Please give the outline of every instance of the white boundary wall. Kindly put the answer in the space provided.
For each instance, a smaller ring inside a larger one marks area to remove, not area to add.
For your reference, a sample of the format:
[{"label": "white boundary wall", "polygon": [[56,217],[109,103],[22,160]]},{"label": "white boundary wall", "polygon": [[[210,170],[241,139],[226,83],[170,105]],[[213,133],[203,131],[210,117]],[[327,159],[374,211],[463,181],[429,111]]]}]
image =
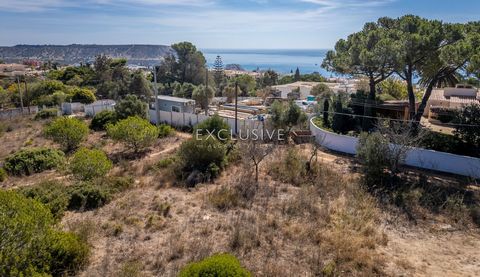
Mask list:
[{"label": "white boundary wall", "polygon": [[32,106],[28,107],[24,107],[23,112],[23,114],[21,108],[8,109],[4,110],[0,110],[0,118],[1,120],[6,119],[10,119],[26,115],[34,114],[38,113],[39,108],[37,107],[39,106]]},{"label": "white boundary wall", "polygon": [[[184,126],[194,126],[210,117],[203,114],[180,113],[176,112],[159,111],[160,123],[165,123],[170,125],[179,127]],[[241,129],[243,136],[246,136],[245,131],[247,130],[251,131],[255,129],[259,131],[263,129],[263,125],[260,121],[247,119],[246,120],[238,119],[237,122],[239,132]],[[151,123],[156,124],[156,114],[155,110],[149,109],[149,117]],[[230,126],[231,130],[235,130],[235,119],[231,118],[223,118]]]},{"label": "white boundary wall", "polygon": [[[420,168],[461,175],[476,178],[480,178],[480,159],[471,157],[457,155],[419,148],[412,148],[407,154],[405,162],[406,165],[412,166]],[[322,129],[315,125],[312,118],[310,121],[310,129],[317,142],[328,149],[353,155],[356,154],[356,149],[359,139],[354,137],[336,134]]]},{"label": "white boundary wall", "polygon": [[84,110],[85,110],[85,114],[90,117],[94,117],[97,114],[105,110],[107,110],[114,111],[115,105],[115,103],[111,103],[105,102],[104,104],[100,104],[94,105],[93,104],[85,105]]}]

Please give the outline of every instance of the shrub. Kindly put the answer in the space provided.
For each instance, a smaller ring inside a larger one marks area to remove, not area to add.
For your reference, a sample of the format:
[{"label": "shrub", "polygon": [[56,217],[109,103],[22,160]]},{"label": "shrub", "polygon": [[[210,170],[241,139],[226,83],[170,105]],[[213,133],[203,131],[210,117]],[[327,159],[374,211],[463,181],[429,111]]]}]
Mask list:
[{"label": "shrub", "polygon": [[7,178],[7,172],[4,170],[6,169],[0,168],[0,183],[6,180]]},{"label": "shrub", "polygon": [[226,156],[226,147],[215,138],[205,137],[197,140],[193,138],[182,143],[177,154],[179,159],[178,161],[182,172],[189,174],[196,171],[206,175],[207,179],[214,178],[219,174],[219,170],[225,166]]},{"label": "shrub", "polygon": [[362,133],[359,138],[359,143],[357,147],[357,156],[362,164],[362,169],[364,173],[364,180],[365,184],[371,187],[382,184],[385,176],[385,171],[388,167],[389,161],[389,155],[390,151],[388,142],[379,132],[370,134]]},{"label": "shrub", "polygon": [[2,236],[0,251],[0,276],[63,276],[66,274],[73,274],[86,262],[89,250],[87,245],[76,236],[70,233],[57,231],[52,227],[54,222],[49,210],[36,200],[26,198],[18,193],[11,191],[0,191],[0,232]]},{"label": "shrub", "polygon": [[243,268],[237,258],[232,255],[228,254],[218,254],[207,258],[201,261],[188,264],[180,271],[179,276],[181,277],[200,276],[198,277],[217,276],[244,277],[251,276],[250,272]]},{"label": "shrub", "polygon": [[97,131],[100,131],[105,130],[107,124],[114,124],[117,122],[116,113],[113,111],[107,110],[105,110],[95,115],[92,120],[90,125],[90,129]]},{"label": "shrub", "polygon": [[455,120],[459,125],[456,125],[455,135],[456,135],[467,143],[470,144],[478,149],[480,148],[480,128],[478,127],[480,124],[480,104],[472,104],[467,106],[457,113]]},{"label": "shrub", "polygon": [[111,192],[106,188],[102,186],[93,184],[88,182],[80,183],[72,187],[70,191],[70,200],[68,208],[74,210],[88,210],[95,209],[104,205],[111,200]]},{"label": "shrub", "polygon": [[223,186],[209,193],[208,198],[209,202],[216,208],[221,211],[224,211],[237,206],[241,203],[240,202],[239,195],[232,189],[226,186]]},{"label": "shrub", "polygon": [[58,115],[58,109],[54,108],[50,108],[48,109],[44,109],[38,112],[35,116],[35,120],[45,119],[57,117]]},{"label": "shrub", "polygon": [[64,159],[64,153],[58,150],[51,149],[45,148],[33,148],[31,149],[24,149],[17,152],[11,155],[6,158],[4,167],[7,172],[12,175],[29,175],[51,169],[55,168],[63,163]]},{"label": "shrub", "polygon": [[421,146],[428,149],[455,154],[461,155],[472,156],[478,156],[480,153],[473,151],[471,147],[456,136],[432,131],[426,131],[420,142]]},{"label": "shrub", "polygon": [[306,160],[300,155],[296,149],[292,147],[288,149],[287,153],[280,159],[271,163],[270,166],[269,174],[275,178],[281,181],[286,183],[290,183],[296,185],[301,185],[304,180],[306,173]]},{"label": "shrub", "polygon": [[66,187],[62,184],[54,181],[47,181],[34,186],[26,187],[19,190],[23,195],[29,198],[32,198],[40,202],[46,206],[57,220],[62,217],[69,204],[70,196],[68,192]]},{"label": "shrub", "polygon": [[96,101],[96,98],[94,93],[91,89],[85,88],[75,88],[72,93],[72,101],[75,102],[79,102],[84,104],[88,104],[92,103]]},{"label": "shrub", "polygon": [[115,105],[115,109],[117,116],[119,120],[123,119],[127,119],[129,117],[134,117],[147,118],[147,104],[139,99],[134,95],[127,95],[124,99],[120,101]]},{"label": "shrub", "polygon": [[158,137],[159,131],[156,127],[151,124],[146,120],[139,117],[130,117],[120,121],[116,125],[107,124],[107,134],[113,139],[117,141],[123,142],[128,148],[133,148],[135,153],[142,149],[146,148],[152,145]]},{"label": "shrub", "polygon": [[65,117],[59,117],[50,124],[45,128],[45,135],[50,138],[57,143],[61,144],[65,151],[71,151],[77,148],[81,142],[85,140],[89,132],[87,125],[83,122],[75,118]]},{"label": "shrub", "polygon": [[170,158],[165,158],[157,162],[155,165],[157,168],[166,168],[173,164],[175,161],[176,160],[172,157],[168,157]]},{"label": "shrub", "polygon": [[112,163],[103,151],[95,149],[91,150],[86,148],[81,148],[74,154],[70,163],[69,167],[74,176],[79,179],[84,180],[90,180],[94,178],[104,176],[109,172],[112,167]]},{"label": "shrub", "polygon": [[159,138],[164,138],[173,135],[175,131],[170,125],[164,124],[162,124],[158,126],[159,134]]},{"label": "shrub", "polygon": [[57,276],[67,276],[56,272],[67,273],[75,272],[87,263],[90,250],[88,245],[84,242],[74,233],[54,232],[52,236],[51,243],[49,249],[51,255],[52,261],[50,266],[53,268],[52,273]]},{"label": "shrub", "polygon": [[452,122],[455,118],[456,114],[456,110],[454,109],[439,107],[432,107],[431,110],[436,116],[439,121],[443,123],[447,123]]},{"label": "shrub", "polygon": [[230,137],[230,127],[226,121],[218,115],[213,115],[215,116],[210,117],[197,125],[194,130],[194,136],[202,135],[206,136],[211,135],[215,136],[218,139],[222,141],[227,141]]}]

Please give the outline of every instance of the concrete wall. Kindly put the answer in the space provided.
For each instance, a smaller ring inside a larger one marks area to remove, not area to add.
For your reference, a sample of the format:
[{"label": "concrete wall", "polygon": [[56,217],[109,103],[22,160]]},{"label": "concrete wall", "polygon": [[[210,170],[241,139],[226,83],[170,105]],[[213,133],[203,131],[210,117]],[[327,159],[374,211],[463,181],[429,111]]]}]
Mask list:
[{"label": "concrete wall", "polygon": [[86,116],[93,117],[97,114],[105,110],[107,110],[114,111],[115,105],[116,104],[106,103],[104,104],[100,104],[96,105],[90,104],[92,105],[85,105],[85,108],[84,106]]},{"label": "concrete wall", "polygon": [[84,112],[85,106],[84,104],[77,102],[70,102],[72,103],[67,102],[62,104],[62,113],[66,115],[71,115],[75,113],[82,112]]},{"label": "concrete wall", "polygon": [[24,115],[35,114],[38,112],[38,106],[31,106],[30,109],[28,107],[24,107],[23,114],[21,108],[19,108],[3,110],[0,111],[0,119],[10,119],[22,116]]},{"label": "concrete wall", "polygon": [[[448,173],[476,178],[480,178],[480,159],[471,157],[457,155],[419,148],[412,148],[407,154],[405,164],[411,166]],[[356,154],[356,149],[358,142],[358,138],[336,134],[319,128],[313,122],[313,117],[310,121],[310,128],[317,142],[328,149],[349,154]]]},{"label": "concrete wall", "polygon": [[[160,109],[159,113],[160,123],[165,123],[174,126],[182,127],[183,126],[194,126],[210,117],[203,114],[182,113],[161,111]],[[246,136],[247,134],[243,132],[251,131],[255,129],[259,131],[263,129],[263,125],[261,121],[246,119],[247,120],[242,120],[238,119],[237,124],[238,132],[242,132],[242,136]],[[155,110],[149,109],[149,118],[151,123],[156,124],[156,114]],[[231,118],[224,118],[230,127],[233,132],[235,128],[235,119]]]}]

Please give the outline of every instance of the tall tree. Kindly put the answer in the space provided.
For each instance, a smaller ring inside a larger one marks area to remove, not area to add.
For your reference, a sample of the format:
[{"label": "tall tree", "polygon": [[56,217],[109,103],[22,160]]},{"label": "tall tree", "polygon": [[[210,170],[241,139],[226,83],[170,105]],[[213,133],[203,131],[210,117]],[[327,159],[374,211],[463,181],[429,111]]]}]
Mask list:
[{"label": "tall tree", "polygon": [[294,75],[294,81],[296,82],[301,80],[301,76],[299,68],[297,66],[297,68]]},{"label": "tall tree", "polygon": [[366,23],[362,31],[350,35],[346,40],[342,39],[337,42],[335,46],[335,50],[327,52],[326,57],[322,63],[322,67],[330,71],[337,72],[341,74],[347,74],[367,77],[369,81],[370,92],[369,93],[369,99],[375,100],[376,94],[376,85],[390,76],[394,72],[395,60],[395,42],[387,35],[385,30],[381,28],[375,23]]},{"label": "tall tree", "polygon": [[179,71],[178,80],[181,83],[188,82],[197,85],[203,83],[204,79],[204,76],[206,60],[201,52],[197,50],[196,46],[189,42],[180,42],[182,43],[173,44],[172,47],[175,51],[177,55],[177,67]]},{"label": "tall tree", "polygon": [[224,67],[223,62],[221,56],[217,55],[216,59],[213,66],[214,66],[214,78],[217,90],[217,95],[222,95],[222,91],[223,89],[225,76],[224,73]]},{"label": "tall tree", "polygon": [[388,34],[384,28],[380,28],[377,23],[366,23],[362,31],[352,34],[345,40],[341,39],[336,43],[334,51],[328,51],[326,57],[322,63],[322,67],[330,71],[357,76],[366,76],[369,81],[369,87],[370,89],[366,103],[365,113],[366,117],[363,126],[363,130],[369,130],[374,127],[374,121],[370,118],[375,116],[375,111],[371,108],[376,98],[376,86],[381,82],[393,74],[395,67],[396,55],[395,42]]},{"label": "tall tree", "polygon": [[410,119],[414,119],[416,108],[416,100],[414,90],[414,82],[419,73],[420,67],[429,60],[444,43],[444,30],[443,25],[440,21],[434,20],[429,20],[411,15],[407,15],[397,19],[393,19],[384,17],[378,20],[379,25],[387,30],[390,37],[397,42],[397,50],[395,58],[395,72],[401,78],[406,81],[409,104]]},{"label": "tall tree", "polygon": [[250,75],[246,74],[243,74],[236,77],[235,80],[237,82],[240,89],[241,93],[242,96],[246,96],[255,89],[256,85],[256,81],[255,78]]},{"label": "tall tree", "polygon": [[192,97],[201,108],[207,110],[210,102],[213,98],[215,93],[215,90],[210,86],[206,87],[205,85],[201,84],[195,88],[193,92]]},{"label": "tall tree", "polygon": [[141,70],[137,70],[132,74],[132,78],[129,87],[130,93],[136,95],[140,98],[145,99],[150,99],[148,98],[152,96],[152,90],[145,76]]},{"label": "tall tree", "polygon": [[278,74],[273,70],[269,69],[263,73],[261,80],[261,85],[262,87],[266,87],[273,86],[278,84]]},{"label": "tall tree", "polygon": [[475,63],[480,57],[480,26],[479,22],[464,24],[444,24],[445,32],[444,45],[432,53],[425,62],[420,65],[418,71],[421,78],[421,83],[425,88],[425,92],[421,102],[413,118],[414,126],[418,126],[428,101],[434,88],[446,83],[449,84],[456,81],[457,74],[467,74],[476,67]]}]

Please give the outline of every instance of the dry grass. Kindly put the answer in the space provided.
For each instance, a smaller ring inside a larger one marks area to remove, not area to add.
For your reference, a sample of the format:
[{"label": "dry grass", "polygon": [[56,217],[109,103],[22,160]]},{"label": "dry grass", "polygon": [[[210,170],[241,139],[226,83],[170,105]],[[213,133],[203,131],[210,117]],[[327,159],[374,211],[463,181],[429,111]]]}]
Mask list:
[{"label": "dry grass", "polygon": [[[390,254],[408,247],[407,243],[392,246],[392,235],[396,243],[403,237],[385,227],[412,230],[391,207],[380,206],[387,212],[380,212],[378,200],[360,187],[358,174],[350,172],[351,160],[338,158],[325,152],[326,162],[314,162],[307,171],[306,163],[310,155],[310,147],[280,146],[261,163],[259,182],[255,182],[251,164],[232,163],[213,184],[203,184],[190,189],[176,187],[175,175],[169,164],[177,148],[189,134],[177,133],[175,137],[162,139],[144,155],[135,159],[121,158],[117,159],[111,175],[133,177],[136,185],[117,195],[109,204],[94,211],[78,212],[67,212],[61,223],[65,229],[73,230],[92,245],[90,264],[79,276],[175,276],[187,262],[197,261],[216,253],[231,252],[256,276],[344,276],[411,275],[420,272],[417,264],[403,255],[388,260]],[[454,193],[443,199],[436,214],[424,207],[426,191],[409,190],[402,198],[413,214],[430,219],[444,218],[442,222],[464,224],[471,219],[462,217],[466,212],[464,195]],[[32,144],[50,145],[39,136],[41,123],[20,122],[11,133],[5,133],[2,139],[8,136],[7,144],[18,150],[28,138],[33,138]],[[121,157],[122,146],[112,142],[101,133],[91,133],[86,143],[100,147],[111,157]],[[56,171],[16,180],[8,184],[34,183],[43,178],[66,178],[62,172]],[[473,253],[476,248],[475,242],[466,248]],[[36,133],[29,133],[27,124],[31,124]],[[14,137],[21,137],[20,142],[15,141]],[[431,242],[431,250],[437,246]]]}]

